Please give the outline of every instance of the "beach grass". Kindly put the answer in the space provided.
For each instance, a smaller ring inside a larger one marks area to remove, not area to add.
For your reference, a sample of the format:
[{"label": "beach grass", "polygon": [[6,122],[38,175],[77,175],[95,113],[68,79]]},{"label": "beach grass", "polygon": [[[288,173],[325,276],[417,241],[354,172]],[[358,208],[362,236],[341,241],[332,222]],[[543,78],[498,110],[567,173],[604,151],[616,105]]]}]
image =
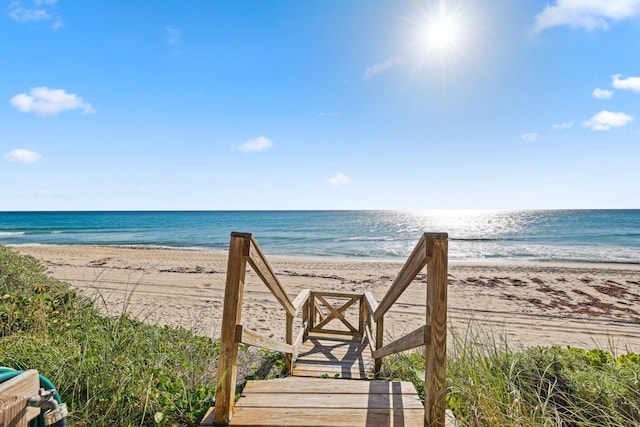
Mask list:
[{"label": "beach grass", "polygon": [[[81,426],[115,425],[120,426],[196,425],[214,400],[219,342],[199,336],[184,328],[162,327],[146,324],[133,318],[124,312],[117,316],[100,315],[93,301],[79,294],[68,285],[49,277],[44,267],[31,257],[19,255],[4,247],[0,247],[0,365],[20,370],[36,369],[53,382],[70,411],[70,425]],[[241,357],[246,363],[253,363],[248,351],[243,351]]]},{"label": "beach grass", "polygon": [[[103,316],[95,307],[96,301],[83,296],[68,285],[49,276],[45,268],[33,258],[0,246],[0,365],[18,369],[36,369],[51,380],[70,409],[70,424],[76,426],[149,426],[196,425],[214,401],[219,343],[183,328],[153,326],[133,318],[124,309],[116,316]],[[566,347],[536,347],[514,352],[505,338],[498,338],[480,325],[474,325],[462,334],[452,333],[447,364],[448,404],[461,426],[615,426],[640,424],[640,356],[631,352],[616,355],[603,349],[586,350]],[[283,355],[241,346],[239,381],[282,375]],[[385,358],[382,377],[413,381],[420,393],[424,393],[424,355],[418,351]]]},{"label": "beach grass", "polygon": [[[511,351],[507,339],[471,325],[463,335],[453,333],[447,363],[448,406],[454,414],[460,426],[573,426],[588,427],[640,425],[640,355],[630,352],[616,356],[611,352],[598,348],[587,350],[571,347],[533,347],[518,351]],[[412,381],[422,396],[424,395],[424,355],[420,350],[396,355],[384,360],[382,376]]]}]

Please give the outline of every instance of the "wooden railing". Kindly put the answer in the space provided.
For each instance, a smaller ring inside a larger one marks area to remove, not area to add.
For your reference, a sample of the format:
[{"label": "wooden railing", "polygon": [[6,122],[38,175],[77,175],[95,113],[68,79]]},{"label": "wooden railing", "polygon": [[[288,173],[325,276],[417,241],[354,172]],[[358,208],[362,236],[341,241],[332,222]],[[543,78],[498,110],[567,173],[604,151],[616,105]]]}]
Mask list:
[{"label": "wooden railing", "polygon": [[[370,291],[360,294],[312,291],[304,288],[292,302],[287,296],[252,234],[232,232],[231,236],[222,323],[221,344],[214,416],[214,424],[227,425],[233,415],[238,353],[238,344],[247,344],[285,353],[287,370],[291,372],[294,358],[303,341],[312,333],[358,336],[369,336],[369,343],[376,342],[372,351],[375,362],[375,371],[379,373],[383,357],[425,345],[425,426],[444,426],[446,402],[446,337],[447,303],[448,237],[446,233],[427,233],[423,235],[382,300],[378,302]],[[286,312],[285,343],[265,337],[243,326],[241,322],[241,311],[247,262],[252,267]],[[426,320],[423,326],[388,344],[384,345],[384,316],[426,265],[427,272]],[[293,336],[293,320],[302,309],[302,326],[294,341]],[[358,325],[348,319],[345,312],[358,302]],[[332,328],[328,324],[335,320],[342,329]],[[347,301],[339,306],[337,300]]]},{"label": "wooden railing", "polygon": [[[375,362],[375,371],[379,372],[384,357],[424,345],[425,351],[425,426],[444,426],[446,403],[446,345],[448,252],[448,235],[444,233],[424,233],[382,300],[378,303],[370,292],[365,292],[363,298],[365,302],[364,314],[367,331],[371,338],[375,337],[375,348],[373,355]],[[384,316],[426,265],[427,271],[426,319],[424,325],[396,340],[384,346]],[[375,323],[375,336],[373,332],[373,323]]]},{"label": "wooden railing", "polygon": [[[296,347],[302,341],[306,328],[305,323],[294,343],[293,336],[293,319],[303,306],[308,313],[309,290],[305,289],[291,302],[256,241],[250,233],[241,233],[233,232],[231,235],[220,341],[221,341],[214,418],[216,424],[224,425],[228,423],[233,413],[234,405],[239,344],[250,345],[286,353],[286,369],[291,372],[293,358]],[[286,312],[285,339],[284,343],[261,335],[242,325],[241,318],[245,278],[247,263],[249,264]],[[302,319],[308,323],[309,319]]]}]

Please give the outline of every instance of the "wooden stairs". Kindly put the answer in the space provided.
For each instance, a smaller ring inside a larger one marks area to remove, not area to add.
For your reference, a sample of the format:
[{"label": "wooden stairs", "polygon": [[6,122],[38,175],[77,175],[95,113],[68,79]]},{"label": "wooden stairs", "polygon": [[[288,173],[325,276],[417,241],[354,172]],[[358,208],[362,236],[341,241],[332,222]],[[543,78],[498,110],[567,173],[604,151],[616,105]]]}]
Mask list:
[{"label": "wooden stairs", "polygon": [[[424,234],[383,299],[378,303],[371,293],[355,294],[303,290],[292,302],[287,296],[252,235],[247,233],[232,233],[230,248],[221,337],[221,346],[215,407],[211,407],[199,425],[268,426],[453,426],[450,416],[445,416],[447,235],[443,233]],[[261,336],[240,324],[245,271],[247,261],[285,309],[287,315],[285,343]],[[385,345],[383,316],[425,265],[427,269],[427,317],[425,325],[397,340]],[[236,403],[235,394],[238,347],[240,343],[284,352],[290,377],[261,381],[248,381]],[[425,400],[424,404],[411,382],[375,380],[375,373],[379,371],[383,357],[424,345],[425,353]],[[302,328],[294,340],[293,321],[301,317]]]}]

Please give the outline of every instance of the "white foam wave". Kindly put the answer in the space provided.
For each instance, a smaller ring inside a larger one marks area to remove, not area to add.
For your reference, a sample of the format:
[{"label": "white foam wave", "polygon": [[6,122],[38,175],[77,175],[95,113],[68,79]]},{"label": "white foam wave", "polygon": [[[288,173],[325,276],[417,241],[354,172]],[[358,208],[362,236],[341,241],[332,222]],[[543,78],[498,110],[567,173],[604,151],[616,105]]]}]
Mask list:
[{"label": "white foam wave", "polygon": [[25,232],[0,232],[0,237],[8,237],[21,236],[25,234]]}]

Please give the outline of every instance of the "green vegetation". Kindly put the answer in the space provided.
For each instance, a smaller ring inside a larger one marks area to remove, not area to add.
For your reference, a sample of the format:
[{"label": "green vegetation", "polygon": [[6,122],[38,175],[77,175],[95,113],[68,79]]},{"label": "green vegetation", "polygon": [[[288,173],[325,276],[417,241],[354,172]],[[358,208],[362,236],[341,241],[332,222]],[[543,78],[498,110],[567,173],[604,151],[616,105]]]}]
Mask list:
[{"label": "green vegetation", "polygon": [[[610,353],[599,349],[589,351],[570,347],[530,348],[521,352],[511,352],[505,340],[498,343],[489,336],[480,337],[470,333],[464,337],[454,335],[447,363],[448,405],[455,415],[461,426],[593,426],[623,426],[640,425],[640,355],[631,352],[615,357]],[[419,351],[397,355],[384,360],[383,373],[385,377],[412,381],[424,397],[424,356]]]},{"label": "green vegetation", "polygon": [[[54,383],[71,412],[70,424],[76,426],[146,426],[197,425],[206,410],[213,405],[218,343],[184,329],[152,326],[133,319],[126,313],[113,317],[100,316],[90,299],[80,295],[68,285],[51,278],[37,261],[0,246],[0,365],[18,369],[37,369]],[[447,367],[448,403],[462,426],[619,426],[640,424],[640,354],[630,353],[617,356],[599,349],[588,351],[575,348],[531,348],[522,352],[511,352],[505,340],[496,343],[490,336],[479,336],[469,333],[465,336],[454,335],[450,347]],[[241,347],[239,378],[256,379],[282,375],[284,367],[282,354]],[[383,377],[412,381],[423,395],[424,357],[419,351],[386,358],[383,367]]]},{"label": "green vegetation", "polygon": [[125,313],[116,317],[106,317],[99,314],[90,300],[80,295],[65,284],[50,278],[42,265],[31,257],[21,256],[6,248],[0,246],[0,365],[18,369],[36,369],[52,381],[70,410],[70,425],[79,426],[115,425],[119,426],[196,425],[213,401],[218,347],[218,343],[195,335],[186,329],[150,326],[131,318]]}]

